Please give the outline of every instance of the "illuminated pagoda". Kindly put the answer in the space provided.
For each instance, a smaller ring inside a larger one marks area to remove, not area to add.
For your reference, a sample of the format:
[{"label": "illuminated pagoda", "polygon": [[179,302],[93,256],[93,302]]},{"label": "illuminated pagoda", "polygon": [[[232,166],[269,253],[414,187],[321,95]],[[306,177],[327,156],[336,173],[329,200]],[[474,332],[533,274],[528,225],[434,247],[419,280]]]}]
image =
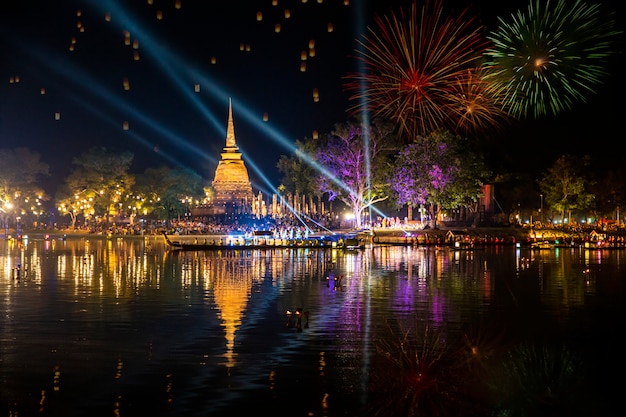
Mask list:
[{"label": "illuminated pagoda", "polygon": [[215,191],[214,198],[207,210],[206,214],[217,215],[227,214],[226,215],[250,214],[251,212],[254,196],[247,169],[242,158],[243,156],[236,143],[232,111],[232,101],[229,99],[229,109],[227,126],[226,143],[221,154],[221,159],[217,166],[212,184]]}]

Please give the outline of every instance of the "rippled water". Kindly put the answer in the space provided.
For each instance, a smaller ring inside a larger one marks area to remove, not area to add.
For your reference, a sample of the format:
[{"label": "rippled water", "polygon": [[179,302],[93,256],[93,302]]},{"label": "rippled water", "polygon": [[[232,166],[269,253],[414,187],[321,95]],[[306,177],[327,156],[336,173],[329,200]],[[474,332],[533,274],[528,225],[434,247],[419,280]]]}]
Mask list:
[{"label": "rippled water", "polygon": [[624,273],[626,250],[591,251],[580,249],[533,251],[506,246],[471,251],[395,246],[372,246],[363,250],[299,249],[169,252],[159,238],[151,238],[0,241],[0,415],[127,416],[225,416],[263,413],[278,416],[345,416],[386,415],[415,415],[454,415],[519,414],[523,410],[536,410],[551,416],[560,411],[615,415],[623,385],[603,375],[623,373],[621,335],[624,312]]}]

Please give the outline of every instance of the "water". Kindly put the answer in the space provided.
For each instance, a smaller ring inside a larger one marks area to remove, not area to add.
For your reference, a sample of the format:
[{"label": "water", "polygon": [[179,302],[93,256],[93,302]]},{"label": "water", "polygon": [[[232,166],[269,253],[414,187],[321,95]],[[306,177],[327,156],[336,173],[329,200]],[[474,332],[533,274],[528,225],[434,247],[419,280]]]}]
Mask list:
[{"label": "water", "polygon": [[96,416],[224,416],[251,414],[282,416],[456,415],[617,415],[624,386],[621,335],[624,310],[626,251],[570,249],[535,251],[506,246],[467,251],[396,246],[371,246],[363,250],[299,249],[169,252],[159,237],[116,239],[89,237],[64,240],[0,241],[0,415]]}]

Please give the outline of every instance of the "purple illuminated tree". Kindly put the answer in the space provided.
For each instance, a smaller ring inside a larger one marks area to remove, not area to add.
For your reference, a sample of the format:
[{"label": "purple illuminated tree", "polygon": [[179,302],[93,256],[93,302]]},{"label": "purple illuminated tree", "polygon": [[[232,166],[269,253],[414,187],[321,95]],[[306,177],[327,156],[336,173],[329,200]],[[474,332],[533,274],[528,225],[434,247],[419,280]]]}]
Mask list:
[{"label": "purple illuminated tree", "polygon": [[466,141],[457,136],[453,136],[449,131],[436,131],[425,137],[418,136],[415,142],[405,146],[397,156],[395,169],[392,176],[391,187],[396,194],[398,205],[408,204],[413,207],[424,207],[428,209],[432,220],[436,227],[438,217],[442,210],[464,207],[471,211],[477,209],[477,203],[481,196],[481,187],[490,175],[481,157],[468,149]]},{"label": "purple illuminated tree", "polygon": [[369,124],[354,121],[343,124],[337,124],[332,132],[325,137],[319,144],[315,156],[319,173],[315,183],[320,191],[328,194],[329,202],[338,199],[350,207],[354,214],[354,227],[359,229],[362,225],[362,216],[365,210],[375,203],[385,200],[389,197],[387,175],[391,167],[391,160],[397,149],[395,136],[392,135],[393,126],[376,121]]}]

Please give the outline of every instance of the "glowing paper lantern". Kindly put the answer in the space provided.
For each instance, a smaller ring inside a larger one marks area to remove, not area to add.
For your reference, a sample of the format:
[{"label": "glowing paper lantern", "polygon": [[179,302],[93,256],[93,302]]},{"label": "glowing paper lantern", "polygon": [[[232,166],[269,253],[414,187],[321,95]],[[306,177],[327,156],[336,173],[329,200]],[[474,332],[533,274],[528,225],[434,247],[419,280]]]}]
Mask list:
[{"label": "glowing paper lantern", "polygon": [[111,20],[111,13],[109,12],[108,11],[105,15],[105,21],[110,22]]},{"label": "glowing paper lantern", "polygon": [[308,57],[307,51],[302,51],[301,54],[300,58],[302,61],[306,61],[307,59],[307,55]]},{"label": "glowing paper lantern", "polygon": [[267,122],[269,119],[268,113],[266,111],[263,115],[263,121]]},{"label": "glowing paper lantern", "polygon": [[40,90],[40,94],[43,95],[47,94],[46,93],[46,89],[42,87]]},{"label": "glowing paper lantern", "polygon": [[163,18],[163,14],[161,10],[158,10],[156,15],[157,19],[158,20],[162,20]]},{"label": "glowing paper lantern", "polygon": [[128,78],[124,77],[123,82],[123,87],[125,91],[128,91],[130,88],[130,86]]},{"label": "glowing paper lantern", "polygon": [[290,10],[289,9],[285,9],[284,14],[285,19],[289,19],[291,16]]},{"label": "glowing paper lantern", "polygon": [[275,32],[278,33],[281,31],[281,26],[280,24],[276,24],[275,27]]},{"label": "glowing paper lantern", "polygon": [[277,6],[278,4],[278,0],[272,0],[272,6]]},{"label": "glowing paper lantern", "polygon": [[133,56],[134,61],[138,61],[140,59],[138,51],[134,51]]},{"label": "glowing paper lantern", "polygon": [[195,92],[198,93],[200,92],[200,84],[195,84],[194,89]]},{"label": "glowing paper lantern", "polygon": [[216,58],[217,57],[213,56],[211,58],[211,64],[216,64]]},{"label": "glowing paper lantern", "polygon": [[306,63],[304,62],[302,62],[300,66],[300,71],[302,72],[306,72]]},{"label": "glowing paper lantern", "polygon": [[332,23],[328,23],[327,31],[330,33],[333,32],[334,28]]},{"label": "glowing paper lantern", "polygon": [[313,49],[315,46],[315,41],[314,39],[310,39],[308,45],[309,49]]},{"label": "glowing paper lantern", "polygon": [[315,50],[316,49],[312,48],[309,51],[309,56],[311,57],[315,57]]},{"label": "glowing paper lantern", "polygon": [[139,47],[139,41],[135,39],[133,42],[133,49],[138,49]]},{"label": "glowing paper lantern", "polygon": [[60,112],[55,112],[54,116],[55,120],[58,120],[56,121],[60,120],[61,117]]},{"label": "glowing paper lantern", "polygon": [[125,130],[125,131],[129,130],[129,125],[128,121],[124,121],[123,124],[123,130]]},{"label": "glowing paper lantern", "polygon": [[260,11],[258,11],[256,15],[257,22],[258,21],[262,21],[262,12]]},{"label": "glowing paper lantern", "polygon": [[344,0],[343,4],[346,6],[350,5],[349,4],[349,0]]},{"label": "glowing paper lantern", "polygon": [[175,9],[181,9],[181,0],[175,0]]},{"label": "glowing paper lantern", "polygon": [[319,135],[317,130],[313,130],[312,135],[313,139],[318,139]]}]

